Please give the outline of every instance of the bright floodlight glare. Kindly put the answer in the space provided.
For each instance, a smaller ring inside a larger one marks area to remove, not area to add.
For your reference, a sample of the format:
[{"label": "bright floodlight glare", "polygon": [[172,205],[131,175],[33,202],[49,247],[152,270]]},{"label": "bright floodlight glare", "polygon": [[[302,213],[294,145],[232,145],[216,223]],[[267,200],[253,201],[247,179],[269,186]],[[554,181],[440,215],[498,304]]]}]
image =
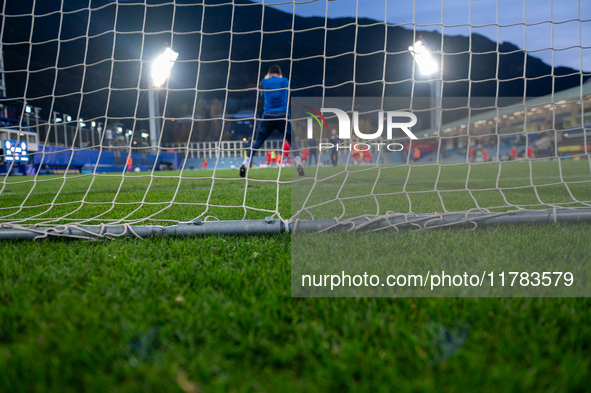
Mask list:
[{"label": "bright floodlight glare", "polygon": [[159,87],[163,85],[170,75],[171,70],[178,56],[178,53],[167,47],[162,55],[161,55],[153,62],[152,67],[152,75],[153,83],[155,87]]},{"label": "bright floodlight glare", "polygon": [[430,75],[436,72],[438,68],[436,62],[431,56],[427,49],[423,46],[421,41],[419,39],[413,46],[409,46],[409,50],[418,65],[420,70],[423,75]]}]

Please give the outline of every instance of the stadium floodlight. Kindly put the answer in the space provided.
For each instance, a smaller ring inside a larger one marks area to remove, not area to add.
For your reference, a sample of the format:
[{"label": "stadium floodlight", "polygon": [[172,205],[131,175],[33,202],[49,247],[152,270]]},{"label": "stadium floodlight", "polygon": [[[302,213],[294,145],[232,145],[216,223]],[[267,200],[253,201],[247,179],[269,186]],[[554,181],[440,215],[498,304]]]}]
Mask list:
[{"label": "stadium floodlight", "polygon": [[435,61],[431,56],[430,52],[423,46],[422,41],[418,40],[413,46],[409,46],[408,49],[415,60],[422,74],[426,76],[434,74],[439,69]]},{"label": "stadium floodlight", "polygon": [[28,127],[31,123],[30,122],[30,115],[32,112],[32,108],[29,104],[28,106],[25,102],[25,110],[26,120]]},{"label": "stadium floodlight", "polygon": [[152,77],[152,86],[153,88],[148,91],[149,121],[151,140],[151,144],[154,148],[154,153],[156,153],[160,137],[160,126],[157,117],[160,113],[158,101],[156,95],[157,89],[164,85],[164,84],[169,77],[173,66],[179,54],[167,46],[163,53],[154,60],[151,67]]},{"label": "stadium floodlight", "polygon": [[67,122],[69,122],[72,120],[71,116],[68,115],[64,113],[63,115],[64,123],[63,121],[64,129],[64,147],[67,147],[68,145],[67,126]]},{"label": "stadium floodlight", "polygon": [[[417,40],[413,46],[409,46],[408,49],[418,66],[421,73],[425,78],[433,75],[439,71],[439,68],[436,62],[432,57],[430,53],[420,40]],[[430,102],[432,110],[430,118],[430,127],[437,136],[438,122],[440,114],[441,83],[436,76],[436,80],[429,79],[430,93]]]},{"label": "stadium floodlight", "polygon": [[161,87],[166,81],[169,77],[173,66],[175,62],[178,57],[178,53],[167,47],[163,53],[159,57],[155,59],[152,65],[152,78],[154,87]]},{"label": "stadium floodlight", "polygon": [[91,137],[91,146],[95,146],[95,139],[94,134],[96,126],[96,122],[94,121],[92,121],[91,124],[91,133],[90,131]]}]

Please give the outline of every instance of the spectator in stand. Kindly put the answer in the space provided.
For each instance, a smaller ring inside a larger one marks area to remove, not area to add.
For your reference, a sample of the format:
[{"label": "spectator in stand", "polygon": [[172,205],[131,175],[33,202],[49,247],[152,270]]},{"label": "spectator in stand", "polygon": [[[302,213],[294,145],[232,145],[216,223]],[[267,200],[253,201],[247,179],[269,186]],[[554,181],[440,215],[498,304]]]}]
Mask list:
[{"label": "spectator in stand", "polygon": [[518,153],[517,149],[515,145],[514,144],[510,150],[510,160],[516,160],[518,155]]},{"label": "spectator in stand", "polygon": [[318,163],[318,159],[317,142],[315,138],[310,138],[308,139],[309,149],[309,156],[310,160],[308,165],[313,165],[311,164],[313,156],[315,159],[315,165],[319,164]]}]

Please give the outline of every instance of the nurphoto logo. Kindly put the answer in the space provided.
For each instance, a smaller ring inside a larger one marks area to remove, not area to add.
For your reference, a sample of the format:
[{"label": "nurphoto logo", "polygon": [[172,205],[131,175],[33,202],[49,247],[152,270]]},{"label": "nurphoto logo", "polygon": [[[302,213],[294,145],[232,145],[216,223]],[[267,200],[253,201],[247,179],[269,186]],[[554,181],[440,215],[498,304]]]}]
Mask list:
[{"label": "nurphoto logo", "polygon": [[[353,131],[356,136],[363,140],[375,140],[381,138],[384,130],[384,118],[386,121],[386,140],[391,140],[392,136],[393,130],[399,128],[411,139],[416,140],[417,138],[409,129],[417,123],[417,117],[413,113],[402,111],[378,111],[378,128],[376,132],[368,134],[361,132],[359,128],[359,115],[358,111],[353,111]],[[305,107],[313,112],[306,112],[313,117],[307,119],[307,138],[313,138],[313,123],[312,118],[314,118],[321,128],[325,125],[328,130],[328,125],[323,113],[330,112],[336,115],[338,122],[338,140],[351,140],[351,120],[349,116],[345,111],[335,108],[321,108],[320,111],[310,107]],[[400,143],[395,143],[373,142],[371,143],[355,143],[352,148],[358,151],[366,151],[370,149],[370,144],[376,146],[379,152],[381,146],[386,146],[387,150],[392,151],[401,151],[405,147]],[[330,143],[319,143],[319,150],[338,149],[351,149],[351,145],[342,145]],[[406,121],[400,121],[400,118],[409,119]]]}]

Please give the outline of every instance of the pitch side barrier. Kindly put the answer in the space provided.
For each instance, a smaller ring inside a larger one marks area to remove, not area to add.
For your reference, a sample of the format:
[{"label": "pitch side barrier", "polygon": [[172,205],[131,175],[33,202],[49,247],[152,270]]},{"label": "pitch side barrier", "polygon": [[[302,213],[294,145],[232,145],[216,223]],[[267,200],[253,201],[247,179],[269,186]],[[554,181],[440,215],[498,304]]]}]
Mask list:
[{"label": "pitch side barrier", "polygon": [[110,239],[125,237],[147,238],[155,236],[200,236],[223,235],[266,235],[280,233],[347,231],[365,230],[369,231],[411,229],[418,230],[450,227],[472,229],[497,225],[545,224],[552,223],[591,223],[591,209],[580,209],[564,210],[552,209],[554,210],[518,211],[495,213],[454,213],[442,215],[435,214],[423,215],[393,214],[381,216],[365,216],[352,219],[336,220],[297,220],[290,222],[285,222],[279,219],[269,217],[263,220],[217,221],[203,221],[199,219],[170,226],[147,225],[141,226],[127,224],[113,225],[67,225],[52,227],[25,227],[4,223],[0,229],[0,240],[36,240],[45,238]]}]

